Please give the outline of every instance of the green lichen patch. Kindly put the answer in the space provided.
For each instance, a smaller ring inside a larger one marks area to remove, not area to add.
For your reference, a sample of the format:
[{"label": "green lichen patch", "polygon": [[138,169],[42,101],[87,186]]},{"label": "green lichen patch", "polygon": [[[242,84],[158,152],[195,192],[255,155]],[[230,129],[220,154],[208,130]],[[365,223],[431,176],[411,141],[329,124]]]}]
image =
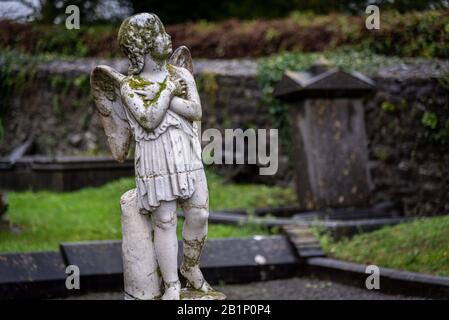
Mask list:
[{"label": "green lichen patch", "polygon": [[127,78],[127,82],[131,89],[136,90],[142,90],[151,85],[155,83],[146,80],[138,75],[134,75]]},{"label": "green lichen patch", "polygon": [[163,82],[158,82],[159,88],[152,99],[147,99],[149,98],[142,97],[144,102],[144,107],[147,108],[152,105],[156,103],[159,99],[163,91],[166,89],[167,85],[168,78],[166,77]]},{"label": "green lichen patch", "polygon": [[180,300],[225,300],[226,296],[222,293],[214,290],[211,290],[206,293],[198,290],[190,289],[185,288],[181,290],[180,296]]},{"label": "green lichen patch", "polygon": [[175,69],[173,65],[171,64],[167,64],[167,69],[170,75],[174,75],[175,73]]},{"label": "green lichen patch", "polygon": [[156,102],[159,98],[162,92],[163,91],[167,88],[167,84],[168,78],[166,77],[162,83],[159,83],[159,89],[156,93],[154,98],[151,100],[151,104],[152,103]]},{"label": "green lichen patch", "polygon": [[[152,82],[145,79],[140,76],[135,75],[127,78],[126,81],[131,89],[136,90],[148,90],[148,87],[152,85],[157,84],[159,87],[152,98],[144,95],[140,95],[141,100],[142,99],[144,107],[147,108],[156,103],[159,99],[162,93],[167,87],[168,77],[167,77],[161,82]],[[132,98],[135,96],[132,92],[128,95]]]}]

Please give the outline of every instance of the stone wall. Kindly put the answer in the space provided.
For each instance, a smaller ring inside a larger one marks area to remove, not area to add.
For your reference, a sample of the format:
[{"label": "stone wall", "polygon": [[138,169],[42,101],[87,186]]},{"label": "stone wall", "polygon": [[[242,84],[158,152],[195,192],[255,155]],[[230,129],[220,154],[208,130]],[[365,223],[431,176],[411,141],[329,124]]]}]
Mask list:
[{"label": "stone wall", "polygon": [[382,70],[374,77],[378,86],[378,92],[366,105],[365,119],[372,167],[371,172],[373,184],[373,201],[390,200],[398,204],[406,215],[433,215],[449,213],[449,143],[449,110],[448,63],[437,64],[428,62],[416,65],[398,66]]},{"label": "stone wall", "polygon": [[[38,66],[34,80],[10,99],[3,122],[4,138],[0,145],[0,155],[6,155],[29,138],[33,137],[36,143],[34,153],[50,155],[70,155],[108,153],[99,119],[95,113],[95,107],[89,93],[89,75],[92,68],[99,64],[107,64],[126,74],[127,62],[123,60],[113,60],[84,59],[72,61],[57,61]],[[256,65],[251,61],[206,61],[200,60],[195,62],[195,74],[203,105],[203,128],[271,127],[269,114],[262,109],[260,103],[261,92],[254,77]]]},{"label": "stone wall", "polygon": [[[449,101],[447,83],[448,63],[433,61],[384,69],[370,76],[378,83],[379,89],[375,96],[367,99],[365,117],[371,164],[373,202],[388,200],[394,202],[408,214],[440,214],[449,212],[449,168],[446,164],[449,159],[448,147],[449,139]],[[80,155],[108,154],[103,132],[89,93],[88,75],[93,66],[102,63],[110,65],[122,72],[126,72],[126,62],[122,60],[103,61],[91,59],[52,62],[38,67],[35,81],[12,99],[3,120],[5,135],[0,147],[0,154],[6,154],[29,138],[34,136],[35,144],[34,152],[39,154]],[[253,61],[197,60],[195,64],[195,74],[203,105],[203,128],[273,128],[269,111],[261,102],[262,93],[256,82],[256,65]],[[288,154],[281,149],[280,169],[275,177],[262,177],[257,175],[253,167],[233,167],[216,166],[237,180],[287,184],[293,181],[292,165]]]}]

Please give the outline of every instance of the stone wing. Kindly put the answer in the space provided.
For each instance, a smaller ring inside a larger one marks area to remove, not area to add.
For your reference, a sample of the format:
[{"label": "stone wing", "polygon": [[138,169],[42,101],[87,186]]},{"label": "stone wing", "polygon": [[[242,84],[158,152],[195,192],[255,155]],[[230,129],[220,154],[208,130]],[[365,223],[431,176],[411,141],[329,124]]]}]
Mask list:
[{"label": "stone wing", "polygon": [[193,63],[191,55],[189,49],[185,46],[180,46],[174,51],[169,60],[169,63],[173,65],[178,67],[182,67],[188,70],[193,74]]},{"label": "stone wing", "polygon": [[120,95],[120,85],[125,76],[108,66],[101,65],[94,68],[91,74],[91,91],[99,114],[102,121],[103,126],[112,155],[115,160],[121,163],[125,161],[130,145],[132,136],[132,132],[127,119]]},{"label": "stone wing", "polygon": [[[169,59],[169,63],[175,66],[185,68],[193,75],[193,62],[190,51],[186,46],[179,46],[173,53]],[[201,145],[201,137],[200,139],[201,134],[200,130],[201,126],[201,121],[194,121],[193,124],[194,131],[196,134],[199,142],[199,146]],[[201,147],[198,148],[201,155]]]}]

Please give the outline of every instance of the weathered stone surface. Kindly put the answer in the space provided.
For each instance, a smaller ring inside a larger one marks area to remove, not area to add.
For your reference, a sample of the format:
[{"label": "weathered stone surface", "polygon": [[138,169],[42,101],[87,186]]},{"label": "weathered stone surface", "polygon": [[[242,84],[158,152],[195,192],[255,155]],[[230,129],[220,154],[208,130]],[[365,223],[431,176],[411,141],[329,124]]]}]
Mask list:
[{"label": "weathered stone surface", "polygon": [[294,136],[293,140],[296,171],[296,186],[300,208],[307,210],[364,205],[369,201],[370,185],[368,166],[368,154],[364,118],[364,109],[361,98],[374,90],[375,84],[372,80],[358,73],[350,73],[331,67],[326,64],[318,62],[307,72],[298,72],[286,71],[282,79],[275,87],[274,96],[287,102],[290,107],[291,125]]},{"label": "weathered stone surface", "polygon": [[[207,240],[201,259],[202,271],[211,284],[217,284],[222,281],[228,283],[237,283],[289,277],[295,275],[298,270],[298,258],[288,239],[284,236],[256,236],[248,238],[213,239]],[[82,290],[95,289],[111,286],[119,289],[123,288],[123,267],[121,253],[122,241],[89,241],[91,242],[67,243],[61,245],[61,250],[68,264],[78,265],[80,269]],[[178,267],[180,264],[183,252],[179,250],[178,255]],[[182,248],[182,241],[177,244]]]},{"label": "weathered stone surface", "polygon": [[329,207],[339,207],[359,205],[366,205],[370,191],[370,179],[368,175],[368,159],[364,118],[363,113],[363,106],[359,100],[341,98],[336,100],[330,99],[315,99],[307,100],[299,105],[293,107],[292,125],[296,138],[294,142],[295,151],[298,199],[301,207],[308,210],[314,210]]},{"label": "weathered stone surface", "polygon": [[51,297],[56,295],[63,296],[69,293],[65,285],[66,274],[65,273],[65,265],[61,254],[57,252],[38,252],[40,253],[18,254],[5,254],[0,256],[0,299],[41,298]]},{"label": "weathered stone surface", "polygon": [[226,300],[226,296],[222,293],[217,291],[210,291],[207,293],[202,292],[197,290],[190,290],[185,288],[181,290],[180,300]]},{"label": "weathered stone surface", "polygon": [[296,225],[292,224],[284,227],[284,230],[297,251],[298,255],[301,259],[306,259],[312,257],[321,257],[325,255],[318,240],[315,236],[311,225]]},{"label": "weathered stone surface", "polygon": [[[295,264],[297,261],[293,253],[292,248],[284,236],[255,236],[251,238],[236,238],[211,240],[206,243],[205,248],[205,254],[201,262],[206,268],[219,267],[255,266],[260,265],[255,256],[262,256],[265,265],[288,264],[290,263]],[[229,255],[224,253],[229,251]]]},{"label": "weathered stone surface", "polygon": [[94,241],[75,243],[62,243],[60,248],[63,255],[68,264],[77,265],[80,269],[80,273],[81,277],[85,277],[108,274],[116,274],[122,272],[121,241]]},{"label": "weathered stone surface", "polygon": [[[449,162],[447,144],[431,140],[442,131],[448,120],[449,114],[446,107],[449,100],[448,90],[442,84],[449,71],[449,66],[447,62],[423,61],[421,63],[401,65],[383,69],[374,77],[378,85],[378,93],[371,99],[367,101],[365,113],[367,135],[369,144],[373,188],[372,192],[373,202],[388,200],[395,202],[398,208],[407,215],[435,215],[449,212],[449,204],[447,195],[449,182],[449,168],[444,164]],[[438,122],[436,129],[431,129],[423,124],[424,113],[434,113]]]},{"label": "weathered stone surface", "polygon": [[161,283],[160,270],[157,263],[153,240],[154,233],[152,224],[149,216],[140,214],[137,205],[137,199],[136,190],[132,189],[123,195],[121,199],[121,214],[122,234],[122,252],[124,280],[124,286],[125,298],[147,300],[160,297],[161,293]]}]

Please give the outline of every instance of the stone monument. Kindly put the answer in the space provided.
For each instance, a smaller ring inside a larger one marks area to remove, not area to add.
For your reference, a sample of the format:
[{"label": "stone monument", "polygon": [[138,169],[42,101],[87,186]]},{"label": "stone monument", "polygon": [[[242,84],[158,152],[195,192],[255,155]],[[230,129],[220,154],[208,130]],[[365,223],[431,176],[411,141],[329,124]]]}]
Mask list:
[{"label": "stone monument", "polygon": [[372,80],[357,72],[348,72],[332,66],[326,60],[319,60],[307,71],[299,72],[287,71],[275,88],[274,95],[288,103],[290,107],[290,116],[294,137],[294,150],[296,170],[296,179],[297,193],[301,208],[305,210],[316,210],[339,207],[360,206],[366,206],[371,192],[371,185],[368,167],[368,152],[365,128],[363,98],[375,91],[375,84]]},{"label": "stone monument", "polygon": [[[135,162],[136,188],[127,192],[121,197],[122,247],[125,299],[225,299],[224,295],[212,289],[203,276],[199,267],[200,257],[207,236],[208,222],[208,188],[201,157],[201,148],[197,128],[202,115],[201,105],[193,74],[193,65],[189,50],[183,46],[172,52],[171,38],[166,32],[162,23],[156,15],[148,13],[140,13],[126,19],[121,25],[118,36],[119,45],[131,64],[127,77],[107,66],[97,66],[91,73],[91,89],[113,157],[119,162],[123,162],[127,156],[131,140],[135,139]],[[186,280],[187,288],[182,291],[177,266],[178,242],[176,234],[177,217],[175,212],[178,205],[183,211],[186,219],[183,228],[183,260],[179,271]]]}]

